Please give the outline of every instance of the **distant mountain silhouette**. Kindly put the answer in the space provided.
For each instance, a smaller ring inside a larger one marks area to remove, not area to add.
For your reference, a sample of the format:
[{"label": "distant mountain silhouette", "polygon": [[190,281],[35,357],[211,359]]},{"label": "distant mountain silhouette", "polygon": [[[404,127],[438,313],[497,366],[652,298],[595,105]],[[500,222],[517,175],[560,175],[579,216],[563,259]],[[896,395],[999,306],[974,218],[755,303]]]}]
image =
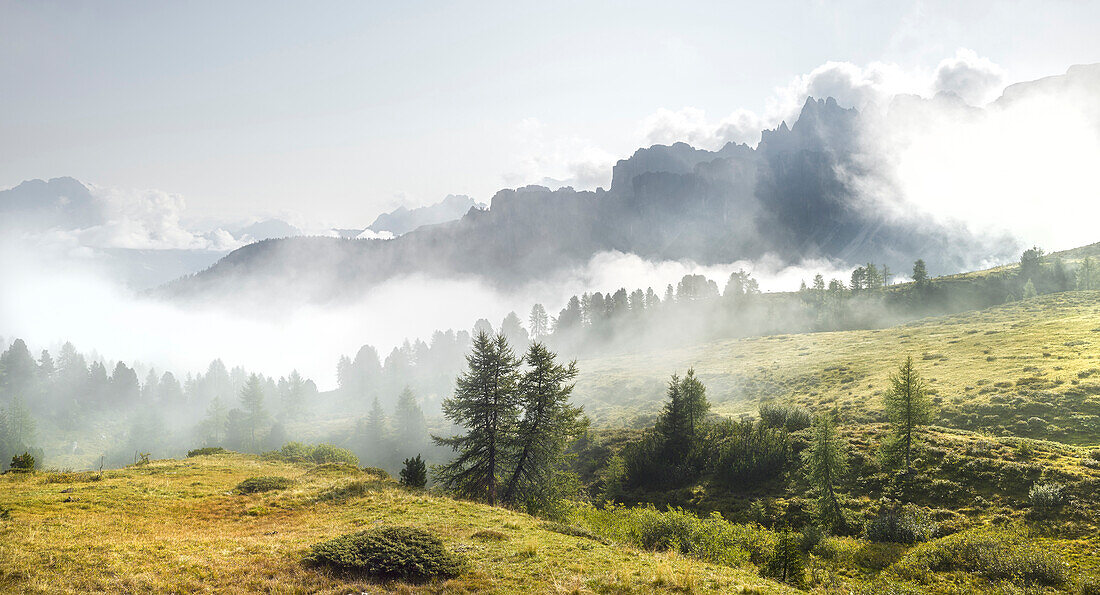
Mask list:
[{"label": "distant mountain silhouette", "polygon": [[259,242],[234,251],[208,270],[168,285],[162,292],[175,297],[225,295],[242,286],[300,292],[294,299],[325,301],[354,293],[401,274],[422,273],[438,276],[474,276],[499,286],[514,286],[585,262],[598,252],[618,251],[655,259],[688,259],[706,265],[772,255],[792,264],[806,258],[824,257],[852,263],[876,262],[902,268],[923,257],[937,271],[962,270],[977,246],[965,232],[915,218],[905,223],[890,222],[857,200],[841,171],[858,173],[862,163],[856,159],[860,113],[840,107],[834,99],[807,99],[794,125],[765,131],[757,148],[729,143],[718,151],[699,150],[683,143],[643,148],[615,165],[610,190],[580,191],[532,186],[498,191],[488,209],[470,209],[460,220],[418,228],[392,240],[354,240],[335,238],[292,238]]},{"label": "distant mountain silhouette", "polygon": [[45,181],[37,179],[25,181],[14,188],[0,191],[0,228],[39,231],[52,228],[69,229],[79,229],[91,227],[105,223],[105,214],[102,206],[84,185],[70,177],[60,177]]},{"label": "distant mountain silhouette", "polygon": [[441,202],[426,206],[409,209],[401,206],[391,212],[380,214],[367,229],[376,233],[388,232],[396,236],[404,234],[419,227],[447,222],[459,219],[472,208],[482,206],[471,198],[464,195],[448,195]]}]

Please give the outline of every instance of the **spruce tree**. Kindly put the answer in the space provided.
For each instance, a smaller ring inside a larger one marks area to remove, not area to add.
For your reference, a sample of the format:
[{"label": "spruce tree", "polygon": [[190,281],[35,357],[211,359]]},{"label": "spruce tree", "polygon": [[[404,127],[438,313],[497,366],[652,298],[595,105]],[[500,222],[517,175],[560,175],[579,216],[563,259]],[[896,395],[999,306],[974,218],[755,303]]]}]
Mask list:
[{"label": "spruce tree", "polygon": [[529,318],[530,331],[531,339],[535,341],[540,341],[546,337],[549,333],[549,318],[542,304],[537,303],[532,306]]},{"label": "spruce tree", "polygon": [[848,467],[847,443],[836,431],[835,412],[816,415],[813,421],[810,447],[802,453],[806,476],[817,492],[819,518],[826,524],[835,529],[844,527],[846,523],[836,492],[836,486]]},{"label": "spruce tree", "polygon": [[399,395],[395,411],[394,422],[396,433],[396,438],[401,448],[413,450],[421,448],[427,436],[427,429],[425,417],[411,389],[407,387]]},{"label": "spruce tree", "polygon": [[244,421],[249,431],[249,448],[254,451],[256,447],[256,432],[269,419],[264,403],[265,398],[262,380],[259,375],[252,373],[240,393],[240,401],[244,415]]},{"label": "spruce tree", "polygon": [[702,429],[702,421],[710,406],[705,394],[705,387],[695,376],[693,369],[689,369],[683,379],[674,374],[670,380],[667,391],[667,401],[655,424],[655,430],[662,440],[666,458],[672,465],[682,465],[695,446]]},{"label": "spruce tree", "polygon": [[522,375],[518,384],[518,403],[523,412],[507,442],[508,449],[512,454],[511,471],[504,490],[503,502],[514,505],[526,498],[530,492],[552,487],[553,475],[569,442],[578,435],[582,426],[580,419],[582,411],[569,403],[574,386],[572,382],[578,373],[575,362],[564,365],[556,362],[556,355],[540,343],[532,343],[523,359],[529,368]]},{"label": "spruce tree", "polygon": [[436,469],[436,477],[443,487],[462,496],[485,500],[492,505],[497,504],[499,475],[505,462],[505,439],[517,418],[517,387],[519,363],[505,337],[499,334],[494,338],[482,330],[474,339],[471,352],[467,357],[467,371],[456,380],[455,394],[444,401],[442,409],[446,418],[465,429],[465,433],[449,437],[432,437],[436,443],[453,449],[458,455],[454,460]]},{"label": "spruce tree", "polygon": [[914,285],[918,287],[922,287],[928,282],[928,275],[926,265],[923,259],[919,259],[914,262],[912,274]]},{"label": "spruce tree", "polygon": [[914,369],[912,357],[908,356],[897,373],[891,376],[891,387],[885,394],[884,403],[887,416],[891,424],[891,430],[896,443],[903,450],[906,474],[912,471],[912,453],[917,433],[922,425],[930,423],[932,411],[931,401],[928,397],[924,381]]},{"label": "spruce tree", "polygon": [[404,460],[403,467],[400,472],[400,483],[406,487],[415,488],[421,488],[425,487],[427,481],[426,466],[422,459],[420,453],[414,458],[408,458]]}]

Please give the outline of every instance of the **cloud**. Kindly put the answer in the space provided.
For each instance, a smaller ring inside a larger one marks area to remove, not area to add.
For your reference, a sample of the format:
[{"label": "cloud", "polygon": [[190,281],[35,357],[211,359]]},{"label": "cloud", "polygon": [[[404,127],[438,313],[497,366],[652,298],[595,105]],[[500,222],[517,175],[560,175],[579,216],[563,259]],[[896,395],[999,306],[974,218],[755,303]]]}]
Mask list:
[{"label": "cloud", "polygon": [[72,231],[81,245],[93,248],[123,248],[152,250],[173,249],[206,250],[230,250],[243,244],[223,229],[215,229],[205,233],[196,233],[184,228],[179,220],[185,208],[185,201],[181,196],[157,190],[131,190],[94,186],[89,186],[92,195],[103,204],[107,222],[102,225]]},{"label": "cloud", "polygon": [[716,120],[709,120],[704,110],[689,106],[676,110],[661,108],[639,121],[637,136],[642,144],[670,144],[682,141],[698,148],[716,150],[728,142],[744,143],[755,146],[760,139],[760,130],[776,128],[782,121],[793,124],[808,96],[819,98],[834,97],[842,107],[854,107],[861,110],[878,109],[889,104],[893,97],[902,93],[928,97],[942,91],[952,92],[972,104],[981,105],[1002,88],[1004,73],[995,63],[971,50],[962,48],[953,57],[942,60],[935,70],[907,69],[894,63],[874,62],[864,66],[842,61],[829,61],[804,74],[796,75],[786,84],[775,89],[773,95],[765,99],[765,108],[761,114],[744,108]]},{"label": "cloud", "polygon": [[996,97],[1004,87],[1004,70],[987,58],[982,57],[972,50],[962,48],[957,51],[955,57],[942,60],[936,70],[932,89],[935,93],[946,92],[954,93],[971,105],[983,105]]},{"label": "cloud", "polygon": [[589,190],[610,185],[612,168],[617,159],[615,155],[597,146],[590,140],[577,136],[550,136],[545,124],[535,118],[523,119],[516,127],[514,135],[516,144],[520,148],[502,177],[506,186],[515,187],[536,184],[553,188],[571,186],[579,190]]},{"label": "cloud", "polygon": [[761,131],[765,127],[761,118],[749,110],[740,109],[716,122],[708,121],[704,110],[692,107],[685,107],[675,111],[663,108],[648,116],[639,123],[638,135],[645,145],[661,144],[668,145],[682,141],[698,148],[717,150],[729,142],[754,144],[759,140]]}]

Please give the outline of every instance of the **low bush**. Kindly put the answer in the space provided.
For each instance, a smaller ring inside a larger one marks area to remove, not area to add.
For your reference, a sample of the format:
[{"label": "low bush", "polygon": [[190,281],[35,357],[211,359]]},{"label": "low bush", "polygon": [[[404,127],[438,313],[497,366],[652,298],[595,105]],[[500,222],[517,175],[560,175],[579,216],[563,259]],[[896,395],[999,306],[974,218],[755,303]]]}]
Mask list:
[{"label": "low bush", "polygon": [[328,444],[309,445],[298,442],[289,442],[276,451],[272,451],[264,454],[265,459],[320,464],[340,463],[357,466],[359,462],[358,457],[351,451]]},{"label": "low bush", "polygon": [[377,476],[379,479],[386,480],[392,479],[390,475],[386,470],[376,467],[363,467],[362,470],[365,473]]},{"label": "low bush", "polygon": [[315,565],[332,567],[345,570],[360,571],[377,578],[395,578],[415,581],[458,576],[465,570],[465,560],[458,555],[448,551],[440,539],[428,531],[410,527],[385,527],[341,536],[312,546],[306,557],[306,562]]},{"label": "low bush", "polygon": [[760,563],[768,559],[774,546],[774,534],[759,527],[729,523],[717,511],[705,518],[675,507],[661,512],[650,505],[643,507],[625,507],[617,505],[609,505],[604,508],[581,506],[575,509],[572,516],[573,524],[612,542],[657,551],[673,551],[709,562],[731,566],[740,566],[750,561]]},{"label": "low bush", "polygon": [[254,477],[245,479],[236,486],[236,491],[241,494],[250,494],[285,489],[293,485],[294,481],[286,477],[274,476],[264,476],[260,477]]},{"label": "low bush", "polygon": [[1030,489],[1028,493],[1028,501],[1035,513],[1043,515],[1051,513],[1057,510],[1065,503],[1066,499],[1063,486],[1057,483],[1035,483]]},{"label": "low bush", "polygon": [[564,523],[554,522],[546,522],[541,525],[544,529],[560,534],[588,539],[607,545],[610,541],[586,529]]},{"label": "low bush", "polygon": [[225,454],[231,452],[219,446],[213,447],[203,447],[196,449],[190,450],[186,453],[188,458],[199,456],[203,456],[219,454]]},{"label": "low bush", "polygon": [[378,490],[377,482],[360,480],[337,486],[323,492],[316,498],[320,501],[328,500],[340,503],[356,498],[362,497],[371,492]]},{"label": "low bush", "polygon": [[877,516],[869,520],[865,526],[865,535],[868,540],[876,542],[888,542],[906,544],[911,544],[926,541],[932,538],[937,528],[936,523],[925,513],[913,505],[901,507],[894,505],[884,507]]},{"label": "low bush", "polygon": [[791,432],[809,428],[812,423],[812,415],[806,408],[769,402],[760,405],[758,410],[761,422],[765,427],[776,428],[781,428]]},{"label": "low bush", "polygon": [[508,535],[501,531],[490,529],[484,529],[478,531],[471,535],[472,538],[484,541],[505,541],[510,539]]},{"label": "low bush", "polygon": [[1021,587],[1042,586],[1060,587],[1068,583],[1067,564],[1055,551],[1030,540],[1022,529],[1016,528],[1001,529],[984,527],[958,533],[914,547],[893,567],[898,575],[909,579],[922,580],[927,572],[963,572],[975,574],[992,581],[1007,581]]}]

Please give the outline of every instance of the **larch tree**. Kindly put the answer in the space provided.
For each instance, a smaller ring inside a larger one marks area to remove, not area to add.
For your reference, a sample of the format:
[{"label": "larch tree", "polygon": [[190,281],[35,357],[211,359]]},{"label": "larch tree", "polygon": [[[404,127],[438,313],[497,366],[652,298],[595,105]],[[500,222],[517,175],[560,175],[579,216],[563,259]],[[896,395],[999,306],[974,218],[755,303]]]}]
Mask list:
[{"label": "larch tree", "polygon": [[532,343],[523,359],[529,368],[521,375],[518,384],[518,405],[523,412],[507,442],[513,460],[503,495],[503,501],[514,505],[539,490],[553,489],[553,475],[559,464],[568,443],[578,435],[582,428],[581,409],[569,404],[574,386],[573,382],[578,372],[575,362],[561,364],[556,361],[556,355],[540,343]]},{"label": "larch tree", "polygon": [[479,332],[474,339],[471,352],[467,357],[467,371],[456,380],[454,395],[443,402],[444,417],[465,429],[465,433],[449,437],[433,436],[433,440],[440,445],[452,448],[458,455],[454,460],[437,468],[435,474],[443,488],[466,497],[484,499],[491,505],[495,505],[498,498],[498,482],[505,460],[506,437],[516,422],[518,393],[517,387],[519,362],[504,336],[500,333],[494,337],[485,332]]},{"label": "larch tree", "polygon": [[913,360],[910,355],[890,380],[891,386],[884,396],[884,405],[894,439],[903,452],[906,474],[912,471],[912,454],[917,434],[922,426],[926,425],[931,421],[932,407],[924,381],[914,368]]}]

